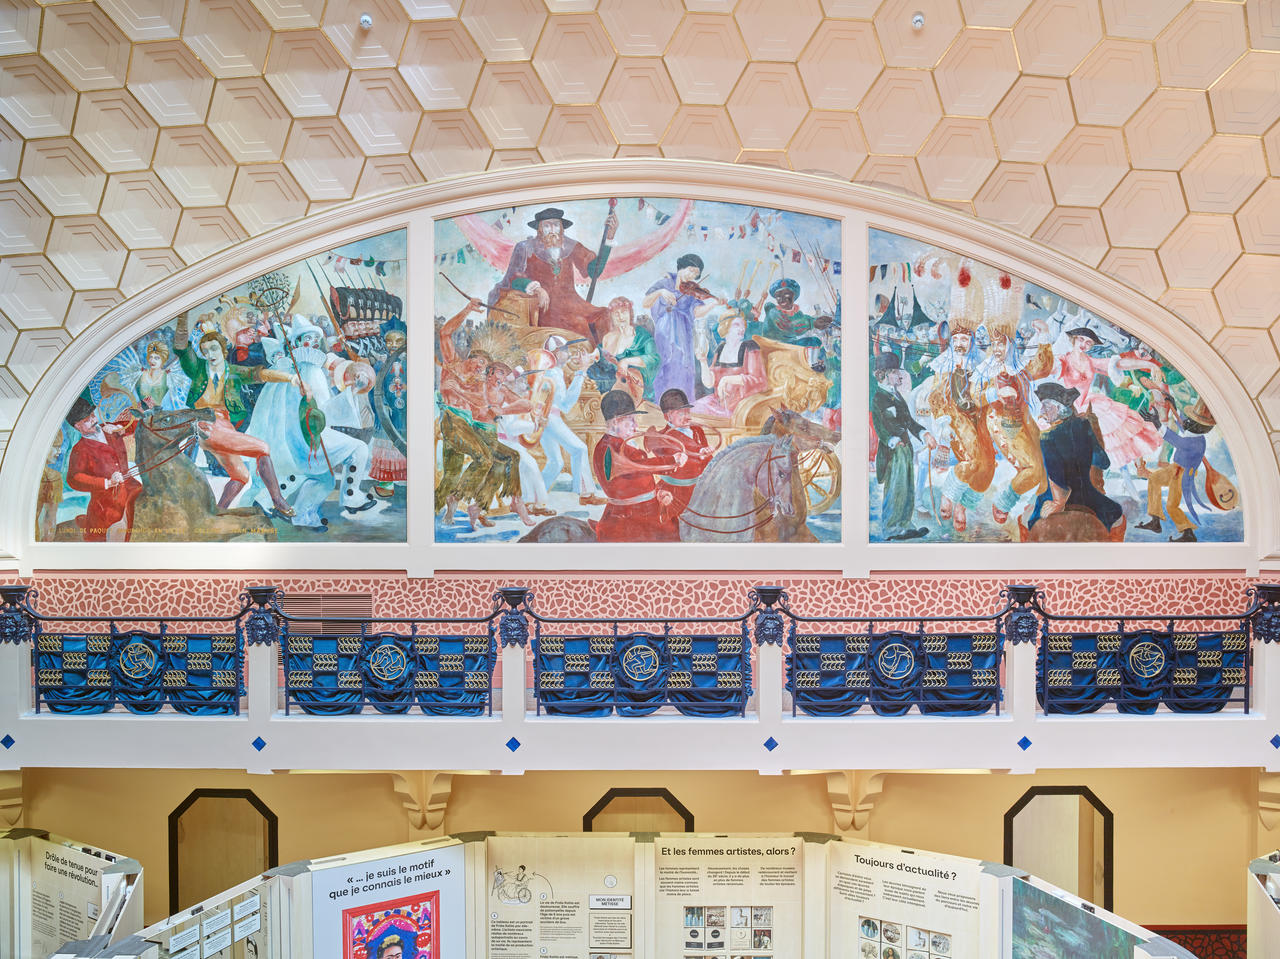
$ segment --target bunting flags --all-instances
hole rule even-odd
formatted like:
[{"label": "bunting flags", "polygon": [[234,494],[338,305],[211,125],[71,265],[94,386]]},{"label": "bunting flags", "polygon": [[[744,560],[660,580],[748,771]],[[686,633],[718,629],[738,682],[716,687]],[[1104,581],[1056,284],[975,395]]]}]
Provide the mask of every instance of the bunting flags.
[{"label": "bunting flags", "polygon": [[[807,264],[824,273],[841,274],[841,261],[824,258],[813,252],[802,250],[777,239],[772,229],[779,221],[780,214],[752,208],[743,223],[726,226],[701,225],[690,221],[684,227],[688,242],[738,242],[749,239],[763,240],[768,251],[774,258],[784,263]],[[455,249],[436,251],[436,265],[465,264],[479,254],[474,245],[469,242]],[[636,198],[636,211],[658,227],[671,221],[671,215],[645,198]],[[513,224],[517,208],[510,208],[499,213],[492,219],[492,225],[499,230],[504,230]],[[386,261],[389,270],[398,268],[399,261]],[[345,265],[344,258],[338,257],[337,269],[340,273]],[[358,258],[351,258],[348,262],[359,263]]]},{"label": "bunting flags", "polygon": [[337,273],[345,273],[348,266],[373,269],[377,276],[397,275],[403,272],[404,259],[379,259],[370,255],[362,256],[347,256],[329,252],[322,263],[326,266],[332,265]]},{"label": "bunting flags", "polygon": [[[839,276],[841,272],[841,261],[822,257],[813,252],[802,250],[778,240],[771,229],[778,221],[779,213],[763,213],[753,208],[744,222],[726,227],[706,225],[689,222],[685,228],[689,242],[731,242],[763,237],[766,248],[774,258],[784,263],[807,264],[816,270]],[[640,200],[637,207],[642,211],[654,209],[648,200]]]},{"label": "bunting flags", "polygon": [[437,266],[443,266],[452,264],[465,265],[468,261],[468,256],[473,256],[477,253],[476,249],[470,242],[456,249],[437,252],[435,260]]}]

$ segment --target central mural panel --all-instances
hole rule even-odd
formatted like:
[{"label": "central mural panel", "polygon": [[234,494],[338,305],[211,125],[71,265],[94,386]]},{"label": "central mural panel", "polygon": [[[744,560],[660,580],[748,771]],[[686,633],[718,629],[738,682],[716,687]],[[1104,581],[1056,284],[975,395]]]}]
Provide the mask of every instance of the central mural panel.
[{"label": "central mural panel", "polygon": [[630,197],[512,207],[436,221],[436,542],[840,542],[840,462],[840,223],[836,220],[760,207],[681,198]]}]

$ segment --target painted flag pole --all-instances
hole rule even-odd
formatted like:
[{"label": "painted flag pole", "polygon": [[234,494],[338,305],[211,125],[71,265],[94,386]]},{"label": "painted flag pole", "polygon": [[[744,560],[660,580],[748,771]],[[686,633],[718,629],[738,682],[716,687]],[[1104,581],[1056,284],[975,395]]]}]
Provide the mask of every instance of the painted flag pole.
[{"label": "painted flag pole", "polygon": [[[607,247],[608,239],[608,219],[606,216],[606,225],[603,230],[601,239],[597,253],[597,259],[604,255]],[[585,298],[586,302],[591,303],[599,276],[591,277],[591,281]],[[618,203],[617,198],[610,198],[608,202],[610,215],[614,213]]]}]

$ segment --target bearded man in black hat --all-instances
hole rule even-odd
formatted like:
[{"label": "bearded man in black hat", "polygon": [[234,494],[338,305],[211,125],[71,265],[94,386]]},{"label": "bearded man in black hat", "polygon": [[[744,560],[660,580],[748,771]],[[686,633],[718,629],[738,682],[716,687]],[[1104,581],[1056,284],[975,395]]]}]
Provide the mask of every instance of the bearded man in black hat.
[{"label": "bearded man in black hat", "polygon": [[559,208],[549,207],[538,212],[528,224],[537,234],[517,243],[512,251],[506,273],[490,293],[489,305],[496,305],[504,290],[515,290],[536,296],[539,304],[536,325],[574,331],[596,345],[606,328],[607,307],[596,307],[577,293],[575,273],[585,280],[599,278],[607,261],[618,226],[618,216],[611,210],[606,218],[604,243],[598,254],[563,233],[572,223]]}]

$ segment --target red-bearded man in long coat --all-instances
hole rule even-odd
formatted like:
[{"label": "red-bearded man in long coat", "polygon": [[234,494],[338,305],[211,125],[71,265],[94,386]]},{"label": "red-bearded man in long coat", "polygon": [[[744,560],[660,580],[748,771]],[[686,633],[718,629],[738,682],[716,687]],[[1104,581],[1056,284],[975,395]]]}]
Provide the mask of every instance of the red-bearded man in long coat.
[{"label": "red-bearded man in long coat", "polygon": [[575,273],[585,280],[598,278],[604,269],[618,225],[617,215],[611,211],[605,221],[605,244],[599,255],[563,233],[572,223],[559,208],[547,208],[538,212],[528,224],[537,235],[518,242],[512,251],[506,273],[490,294],[490,305],[496,304],[503,291],[511,289],[538,296],[537,325],[574,331],[596,345],[606,329],[607,307],[596,307],[577,293]]}]

